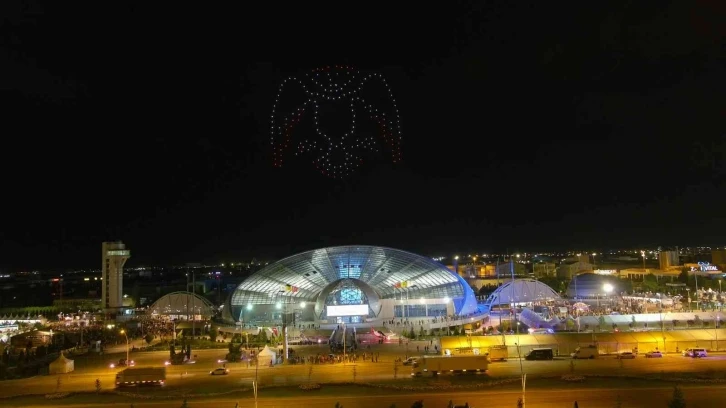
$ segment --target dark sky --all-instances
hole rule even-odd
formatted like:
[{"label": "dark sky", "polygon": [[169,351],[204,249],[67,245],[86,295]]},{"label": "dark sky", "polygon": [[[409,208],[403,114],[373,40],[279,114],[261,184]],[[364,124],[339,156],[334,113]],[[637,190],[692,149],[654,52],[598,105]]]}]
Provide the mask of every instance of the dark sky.
[{"label": "dark sky", "polygon": [[[282,256],[317,247],[353,243],[385,245],[433,255],[472,250],[490,251],[666,245],[723,244],[726,148],[725,11],[718,1],[678,2],[607,2],[600,6],[533,2],[531,6],[488,1],[431,8],[370,2],[338,2],[329,7],[271,5],[265,9],[248,2],[241,8],[181,8],[98,4],[88,8],[75,5],[8,1],[0,4],[0,98],[2,102],[0,267],[11,269],[97,267],[101,240],[124,240],[133,252],[132,264],[162,264]],[[373,162],[343,181],[326,178],[304,166],[272,167],[268,117],[281,80],[330,64],[351,64],[366,72],[380,72],[389,80],[400,110],[403,133],[403,163]]]}]

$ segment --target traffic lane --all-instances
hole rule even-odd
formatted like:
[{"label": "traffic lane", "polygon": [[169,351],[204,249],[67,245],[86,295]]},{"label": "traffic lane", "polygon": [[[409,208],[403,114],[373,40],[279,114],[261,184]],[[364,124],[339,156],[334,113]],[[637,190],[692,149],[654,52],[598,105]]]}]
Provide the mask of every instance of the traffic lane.
[{"label": "traffic lane", "polygon": [[[303,397],[266,397],[261,389],[256,405],[252,398],[226,398],[192,399],[187,402],[192,406],[234,406],[238,403],[242,406],[256,406],[260,408],[279,408],[296,407],[319,408],[335,406],[336,401],[348,408],[367,408],[371,406],[411,406],[416,400],[422,400],[425,406],[447,406],[450,400],[457,405],[468,402],[471,407],[484,406],[492,408],[502,408],[515,406],[517,399],[522,396],[521,392],[512,390],[451,393],[431,393],[380,395],[371,394],[364,397],[343,395],[335,396],[318,396],[314,394]],[[668,385],[660,387],[634,388],[580,389],[576,390],[564,389],[564,384],[563,388],[536,389],[526,393],[525,397],[526,403],[539,408],[560,408],[564,406],[571,406],[576,400],[579,406],[590,408],[611,408],[619,397],[623,406],[666,406],[672,395],[672,387]],[[697,386],[682,388],[688,406],[714,406],[714,402],[726,398],[726,386]],[[178,400],[142,401],[134,402],[135,408],[178,408],[182,398]],[[109,404],[65,404],[64,408],[103,407]],[[24,405],[26,407],[46,407],[56,405],[56,401],[48,401],[48,404]]]},{"label": "traffic lane", "polygon": [[[325,364],[261,367],[257,370],[253,367],[248,368],[240,363],[228,364],[231,374],[227,376],[210,376],[209,372],[215,364],[207,366],[193,364],[167,367],[167,384],[171,389],[178,386],[203,385],[211,387],[247,384],[257,375],[260,384],[291,385],[309,381],[322,382],[341,382],[354,380],[353,368],[355,367],[355,381],[389,381],[394,379],[394,365],[390,363],[373,363],[368,362],[353,364]],[[711,370],[722,370],[726,364],[726,358],[717,356],[698,359],[686,358],[674,355],[656,359],[648,359],[640,357],[633,360],[601,359],[585,360],[574,360],[574,370],[576,374],[624,375],[669,372],[705,372]],[[104,368],[95,371],[77,372],[56,376],[38,376],[33,378],[17,380],[8,380],[0,382],[0,395],[12,395],[54,392],[57,385],[57,377],[61,378],[61,391],[78,391],[95,389],[95,378],[100,379],[104,389],[113,387],[116,373],[122,369],[110,370]],[[497,362],[490,364],[488,374],[492,377],[519,376],[522,369],[531,376],[542,375],[558,375],[570,373],[570,360],[554,360],[552,361],[521,361],[521,370],[520,361]],[[410,377],[411,367],[399,366],[397,374],[398,381],[405,381]]]}]

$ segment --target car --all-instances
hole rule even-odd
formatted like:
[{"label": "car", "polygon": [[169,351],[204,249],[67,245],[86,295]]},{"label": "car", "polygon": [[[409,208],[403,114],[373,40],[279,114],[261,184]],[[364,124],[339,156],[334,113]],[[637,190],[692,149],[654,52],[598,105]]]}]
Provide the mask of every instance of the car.
[{"label": "car", "polygon": [[112,363],[108,366],[111,368],[120,367],[124,367],[128,366],[131,367],[135,366],[135,362],[132,360],[121,359],[116,363]]},{"label": "car", "polygon": [[706,357],[707,353],[705,349],[703,348],[688,348],[682,352],[683,356],[690,357]]},{"label": "car", "polygon": [[218,368],[211,371],[210,370],[210,375],[225,375],[229,374],[229,370],[225,368]]},{"label": "car", "polygon": [[659,358],[663,357],[663,355],[660,351],[656,350],[657,351],[651,351],[646,353],[645,356],[647,358]]},{"label": "car", "polygon": [[636,355],[632,352],[622,352],[618,354],[617,358],[620,359],[635,359],[636,357]]},{"label": "car", "polygon": [[404,360],[402,364],[405,366],[411,365],[417,362],[418,358],[412,357],[407,358],[409,359]]}]

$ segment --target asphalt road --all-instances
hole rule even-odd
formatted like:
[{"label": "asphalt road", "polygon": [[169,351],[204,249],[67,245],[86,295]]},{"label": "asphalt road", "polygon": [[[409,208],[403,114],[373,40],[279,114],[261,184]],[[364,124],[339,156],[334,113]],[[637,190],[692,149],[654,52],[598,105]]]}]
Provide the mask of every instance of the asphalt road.
[{"label": "asphalt road", "polygon": [[[469,403],[471,408],[485,408],[514,407],[521,393],[517,391],[498,391],[494,393],[485,391],[450,394],[445,393],[406,395],[370,395],[363,398],[349,396],[321,397],[312,395],[303,399],[299,398],[266,398],[261,395],[256,404],[253,399],[214,398],[188,401],[188,408],[203,407],[226,407],[233,408],[238,402],[240,407],[277,408],[324,408],[333,407],[337,401],[346,408],[389,407],[393,404],[401,408],[408,408],[415,400],[422,400],[425,407],[446,407],[450,400],[457,404]],[[672,386],[646,388],[579,389],[575,391],[566,389],[537,390],[526,394],[526,407],[549,408],[572,407],[575,400],[581,408],[612,408],[618,396],[624,407],[665,407],[672,394]],[[688,406],[718,406],[717,402],[726,398],[726,386],[699,386],[683,388]],[[181,400],[143,402],[134,403],[134,408],[179,408]],[[128,403],[106,404],[61,405],[65,408],[110,407],[129,407]],[[43,405],[24,405],[24,407],[46,407],[55,405],[52,400]]]},{"label": "asphalt road", "polygon": [[[209,371],[220,366],[217,360],[224,357],[226,350],[198,350],[196,364],[167,367],[167,384],[163,390],[196,389],[212,392],[249,386],[257,374],[259,386],[272,385],[291,385],[308,382],[308,375],[313,382],[346,382],[355,380],[359,382],[390,380],[394,379],[393,353],[382,353],[379,363],[363,362],[352,364],[289,365],[272,367],[248,368],[244,362],[227,364],[231,374],[224,376],[210,376]],[[115,374],[121,369],[109,369],[108,364],[122,356],[118,355],[76,359],[76,371],[61,375],[41,376],[19,380],[0,381],[0,395],[14,395],[68,391],[93,391],[96,378],[100,379],[104,389],[113,389]],[[656,359],[647,359],[641,356],[634,360],[619,360],[609,357],[592,360],[576,360],[574,370],[576,374],[603,374],[622,375],[655,373],[723,371],[726,366],[726,355],[711,355],[707,358],[693,359],[674,354]],[[571,372],[570,359],[563,358],[550,361],[524,361],[516,360],[490,363],[488,376],[495,377],[517,376],[521,369],[530,376],[564,374]],[[161,366],[168,357],[168,352],[135,353],[132,357],[138,366]],[[410,378],[410,367],[399,366],[397,376],[399,382],[414,382],[427,380]],[[312,346],[309,351],[314,353],[316,346]]]}]

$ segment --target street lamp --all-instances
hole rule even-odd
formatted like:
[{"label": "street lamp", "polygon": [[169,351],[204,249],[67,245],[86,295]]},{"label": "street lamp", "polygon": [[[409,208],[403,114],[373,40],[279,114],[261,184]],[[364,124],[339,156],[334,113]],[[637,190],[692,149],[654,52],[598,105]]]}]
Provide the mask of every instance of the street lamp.
[{"label": "street lamp", "polygon": [[130,361],[129,358],[129,342],[128,337],[124,329],[119,332],[122,334],[124,334],[126,341],[126,346],[127,344],[126,351],[126,356],[127,356],[126,360],[126,364],[128,365]]}]

